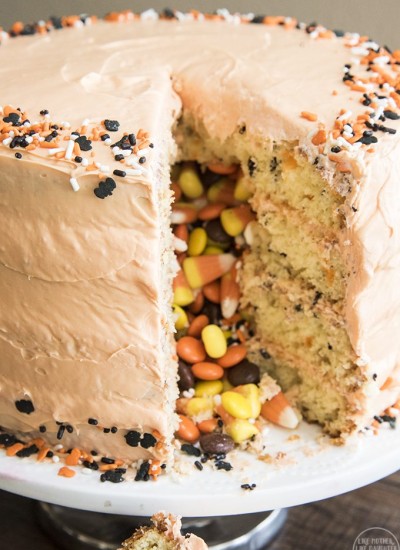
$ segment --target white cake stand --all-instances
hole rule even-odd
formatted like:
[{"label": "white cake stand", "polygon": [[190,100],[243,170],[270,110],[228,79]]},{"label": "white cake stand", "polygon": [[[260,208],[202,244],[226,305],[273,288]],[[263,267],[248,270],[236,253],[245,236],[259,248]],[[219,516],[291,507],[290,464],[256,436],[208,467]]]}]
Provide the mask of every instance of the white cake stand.
[{"label": "white cake stand", "polygon": [[[149,516],[162,509],[185,517],[197,517],[185,527],[195,529],[209,524],[204,518],[249,514],[243,527],[243,516],[227,519],[229,531],[237,542],[231,540],[228,545],[218,540],[210,545],[215,549],[261,548],[277,533],[284,520],[282,509],[335,496],[371,483],[400,469],[400,429],[380,429],[378,435],[360,435],[351,439],[345,447],[335,447],[322,437],[318,428],[304,423],[294,432],[273,427],[265,437],[269,458],[264,462],[247,453],[233,452],[227,458],[234,468],[230,471],[215,471],[207,464],[202,472],[195,469],[193,457],[178,457],[177,471],[154,482],[101,483],[97,471],[87,475],[78,467],[76,477],[67,479],[57,476],[60,464],[38,463],[31,459],[17,459],[0,454],[0,488],[58,506],[41,505],[40,513],[41,521],[48,529],[67,532],[77,538],[82,528],[82,514],[68,508],[91,511],[91,519],[86,522],[92,526],[89,534],[81,537],[82,547],[75,544],[74,548],[101,548],[105,550],[116,548],[115,543],[94,544],[100,528],[93,528],[93,522],[100,522],[103,527],[112,520],[107,514],[130,516]],[[256,488],[248,492],[240,487],[246,483],[256,483]],[[250,542],[251,537],[258,537],[259,543]],[[217,529],[222,537],[223,525]],[[128,523],[132,531],[132,517]],[[267,516],[264,512],[276,510]],[[83,545],[84,540],[92,545]]]}]

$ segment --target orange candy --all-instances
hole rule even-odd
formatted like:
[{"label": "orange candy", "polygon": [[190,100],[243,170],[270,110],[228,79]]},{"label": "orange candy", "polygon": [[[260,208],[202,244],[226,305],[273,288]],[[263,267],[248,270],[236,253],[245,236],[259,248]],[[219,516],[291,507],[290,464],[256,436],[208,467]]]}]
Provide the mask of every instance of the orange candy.
[{"label": "orange candy", "polygon": [[194,318],[190,325],[187,333],[188,335],[196,338],[200,338],[202,330],[209,324],[209,319],[206,314],[202,314]]},{"label": "orange candy", "polygon": [[59,472],[58,470],[58,475],[64,477],[70,478],[75,476],[76,474],[77,473],[73,470],[65,466],[65,467],[60,468]]},{"label": "orange candy", "polygon": [[219,175],[228,175],[232,174],[236,172],[238,167],[237,165],[226,165],[222,163],[214,162],[207,165],[207,168],[212,172]]},{"label": "orange candy", "polygon": [[214,418],[210,418],[210,419],[205,420],[197,424],[198,429],[203,433],[211,433],[215,431],[218,426],[218,419]]},{"label": "orange candy", "polygon": [[240,344],[238,345],[234,345],[230,346],[224,356],[223,356],[217,360],[218,365],[224,368],[229,368],[234,366],[239,363],[246,358],[247,354],[247,350],[245,345]]},{"label": "orange candy", "polygon": [[176,435],[185,441],[192,443],[197,441],[200,436],[200,432],[198,428],[191,419],[183,415],[179,415],[180,422],[179,427],[176,433]]},{"label": "orange candy", "polygon": [[200,362],[192,366],[192,371],[195,377],[201,380],[211,381],[220,379],[223,377],[224,371],[222,367],[214,363],[208,362]]},{"label": "orange candy", "polygon": [[198,218],[203,221],[207,221],[218,218],[223,210],[227,207],[226,204],[222,203],[215,203],[211,204],[208,204],[201,209],[198,213]]},{"label": "orange candy", "polygon": [[221,284],[219,280],[209,283],[203,287],[203,293],[205,297],[206,298],[210,301],[217,304],[220,303],[221,299]]},{"label": "orange candy", "polygon": [[192,364],[201,362],[205,360],[206,356],[206,352],[203,343],[195,338],[191,336],[183,336],[177,343],[176,348],[178,356],[185,361]]}]

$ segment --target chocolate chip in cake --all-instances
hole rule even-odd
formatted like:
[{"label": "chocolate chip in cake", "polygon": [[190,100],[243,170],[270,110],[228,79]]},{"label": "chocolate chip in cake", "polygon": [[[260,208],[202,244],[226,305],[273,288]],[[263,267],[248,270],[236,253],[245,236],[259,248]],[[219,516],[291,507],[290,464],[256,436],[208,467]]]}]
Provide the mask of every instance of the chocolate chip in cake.
[{"label": "chocolate chip in cake", "polygon": [[33,404],[31,400],[23,399],[15,401],[15,405],[18,411],[25,414],[31,414],[35,409]]},{"label": "chocolate chip in cake", "polygon": [[115,132],[118,131],[120,124],[117,120],[104,119],[104,125],[107,130],[111,132]]},{"label": "chocolate chip in cake", "polygon": [[141,436],[141,434],[135,430],[131,430],[124,435],[127,445],[128,445],[132,447],[138,447]]}]

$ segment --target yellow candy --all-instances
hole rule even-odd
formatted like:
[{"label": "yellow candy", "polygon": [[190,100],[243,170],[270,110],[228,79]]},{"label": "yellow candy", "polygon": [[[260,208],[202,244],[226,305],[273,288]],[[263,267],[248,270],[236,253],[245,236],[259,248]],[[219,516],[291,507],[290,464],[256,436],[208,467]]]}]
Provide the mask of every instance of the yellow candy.
[{"label": "yellow candy", "polygon": [[254,424],[251,424],[248,420],[242,419],[235,419],[226,427],[227,433],[231,436],[235,443],[240,443],[251,438],[259,433],[259,431]]},{"label": "yellow candy", "polygon": [[252,408],[249,401],[242,395],[234,391],[227,391],[222,394],[222,405],[225,410],[232,416],[236,418],[245,419],[252,418]]},{"label": "yellow candy", "polygon": [[218,246],[210,245],[206,247],[203,253],[205,255],[216,255],[223,254],[224,252],[224,250]]},{"label": "yellow candy", "polygon": [[221,393],[223,388],[223,384],[221,380],[217,380],[213,381],[201,381],[196,383],[195,388],[195,397],[211,397],[217,395]]},{"label": "yellow candy", "polygon": [[225,338],[224,334],[221,328],[214,324],[210,324],[202,330],[201,337],[208,355],[213,358],[220,358],[226,353],[227,349],[227,342]]},{"label": "yellow candy", "polygon": [[192,291],[190,288],[178,287],[180,288],[176,288],[174,292],[173,301],[176,305],[181,306],[186,306],[190,304],[194,301],[194,296]]},{"label": "yellow candy", "polygon": [[200,256],[206,248],[207,242],[207,234],[204,228],[197,227],[190,233],[188,245],[188,252],[189,256]]},{"label": "yellow candy", "polygon": [[195,168],[190,164],[186,164],[182,169],[178,179],[178,183],[183,193],[190,199],[194,199],[198,198],[202,195],[204,191],[203,186]]},{"label": "yellow candy", "polygon": [[244,202],[248,200],[251,196],[252,194],[250,190],[249,182],[248,181],[245,177],[242,177],[237,180],[234,192],[234,198],[238,201]]},{"label": "yellow candy", "polygon": [[207,412],[212,416],[214,404],[212,398],[208,397],[192,397],[187,403],[185,407],[185,413],[190,416],[196,416],[202,413]]},{"label": "yellow candy", "polygon": [[189,326],[188,318],[186,313],[179,305],[175,304],[173,306],[173,311],[175,318],[175,326],[176,330],[182,330]]},{"label": "yellow candy", "polygon": [[221,218],[221,223],[224,229],[227,234],[234,237],[238,236],[242,232],[244,228],[242,220],[236,216],[234,209],[226,209],[221,213],[220,220]]},{"label": "yellow candy", "polygon": [[256,384],[246,384],[241,386],[237,387],[235,391],[238,392],[246,398],[250,405],[252,411],[251,416],[253,418],[257,418],[261,411],[260,391]]}]

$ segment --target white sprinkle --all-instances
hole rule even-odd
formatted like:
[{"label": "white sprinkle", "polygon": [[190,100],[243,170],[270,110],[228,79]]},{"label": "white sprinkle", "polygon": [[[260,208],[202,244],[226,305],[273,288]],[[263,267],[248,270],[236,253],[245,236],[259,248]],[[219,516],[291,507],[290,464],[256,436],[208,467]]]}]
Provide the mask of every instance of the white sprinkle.
[{"label": "white sprinkle", "polygon": [[382,65],[387,64],[390,60],[391,59],[387,56],[380,56],[373,59],[373,64]]},{"label": "white sprinkle", "polygon": [[120,152],[120,148],[118,146],[114,146],[113,148],[112,146],[112,151],[114,155],[119,153]]},{"label": "white sprinkle", "polygon": [[138,169],[125,169],[126,175],[134,176],[138,176],[142,174],[142,170]]},{"label": "white sprinkle", "polygon": [[4,146],[8,146],[11,143],[12,139],[13,138],[9,137],[5,139],[4,138],[3,142],[2,142]]},{"label": "white sprinkle", "polygon": [[86,118],[86,120],[85,118],[82,122],[82,126],[87,126],[90,122],[90,120]]},{"label": "white sprinkle", "polygon": [[70,139],[68,142],[66,150],[65,159],[70,160],[72,157],[74,147],[75,143],[74,139]]},{"label": "white sprinkle", "polygon": [[32,124],[28,121],[25,121],[23,124],[24,127],[28,127]]},{"label": "white sprinkle", "polygon": [[112,142],[111,138],[108,138],[104,140],[104,142],[106,145],[110,145]]},{"label": "white sprinkle", "polygon": [[87,475],[92,475],[92,473],[93,473],[91,469],[87,468],[83,468],[82,470],[82,474]]},{"label": "white sprinkle", "polygon": [[25,138],[26,142],[30,144],[31,143],[33,142],[33,137],[31,136],[25,136]]},{"label": "white sprinkle", "polygon": [[88,166],[89,163],[87,158],[83,158],[81,163],[84,167]]},{"label": "white sprinkle", "polygon": [[352,112],[353,111],[349,110],[347,111],[338,117],[337,118],[338,121],[342,121],[348,119],[352,116]]},{"label": "white sprinkle", "polygon": [[80,187],[76,178],[73,177],[69,179],[71,186],[74,192],[77,192],[80,188]]},{"label": "white sprinkle", "polygon": [[59,450],[63,449],[63,445],[62,444],[58,444],[54,446],[54,450],[56,451],[60,451]]},{"label": "white sprinkle", "polygon": [[371,49],[375,51],[378,51],[380,47],[376,42],[372,41],[366,41],[368,42],[364,42],[363,45],[366,48]]},{"label": "white sprinkle", "polygon": [[191,398],[195,395],[195,391],[194,388],[190,388],[190,389],[183,392],[182,393],[183,397],[190,398]]},{"label": "white sprinkle", "polygon": [[121,154],[125,157],[127,157],[131,155],[132,153],[133,152],[129,149],[123,149],[125,150],[121,150],[119,154]]},{"label": "white sprinkle", "polygon": [[58,148],[54,148],[48,149],[48,155],[51,156],[63,151],[64,151],[64,149],[60,147]]},{"label": "white sprinkle", "polygon": [[45,138],[41,136],[38,137],[39,142],[44,142],[45,140]]},{"label": "white sprinkle", "polygon": [[100,169],[101,172],[108,173],[110,172],[110,167],[107,165],[100,165],[99,169]]},{"label": "white sprinkle", "polygon": [[101,166],[101,163],[99,162],[94,162],[94,165],[98,168],[102,167]]},{"label": "white sprinkle", "polygon": [[69,122],[65,121],[63,122],[61,122],[61,126],[64,128],[70,128],[71,126],[71,124]]},{"label": "white sprinkle", "polygon": [[174,246],[174,250],[181,253],[187,251],[188,247],[187,243],[183,240],[179,238],[175,237],[174,236],[173,242]]},{"label": "white sprinkle", "polygon": [[10,137],[14,137],[15,135],[15,133],[12,129],[9,133],[9,134]]},{"label": "white sprinkle", "polygon": [[350,132],[348,133],[353,134],[353,130],[351,126],[349,124],[345,124],[343,128],[345,132]]},{"label": "white sprinkle", "polygon": [[139,158],[145,154],[146,154],[151,151],[151,148],[147,147],[138,151],[137,155]]},{"label": "white sprinkle", "polygon": [[159,17],[157,12],[153,9],[149,9],[141,13],[140,18],[143,20],[157,20],[158,18]]},{"label": "white sprinkle", "polygon": [[60,459],[57,455],[53,455],[52,460],[54,463],[58,463],[60,460]]},{"label": "white sprinkle", "polygon": [[310,33],[309,32],[309,37],[313,39],[318,38],[319,34],[319,30],[315,29],[315,30]]}]

